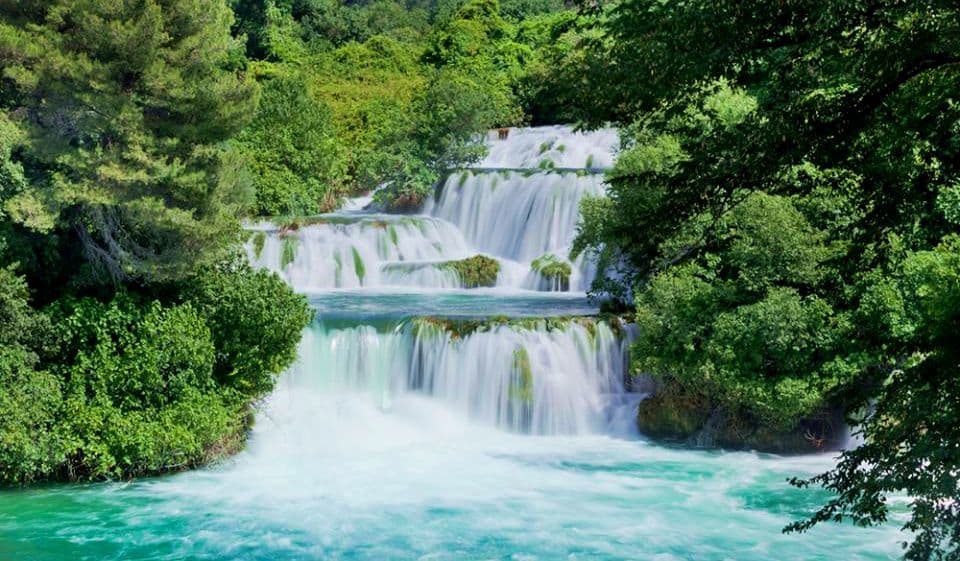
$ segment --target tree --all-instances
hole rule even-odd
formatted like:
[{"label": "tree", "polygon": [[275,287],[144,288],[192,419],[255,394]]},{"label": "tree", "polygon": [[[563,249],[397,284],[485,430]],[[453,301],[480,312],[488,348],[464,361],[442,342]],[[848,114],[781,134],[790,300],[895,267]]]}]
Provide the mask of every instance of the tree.
[{"label": "tree", "polygon": [[268,75],[264,77],[261,100],[253,121],[237,138],[237,145],[249,164],[256,193],[256,213],[264,215],[304,215],[333,210],[338,197],[343,194],[346,178],[343,151],[335,132],[329,108],[311,96],[301,75],[288,75],[281,69],[277,69],[274,76]]},{"label": "tree", "polygon": [[915,534],[906,551],[907,560],[960,560],[960,475],[960,383],[960,237],[950,236],[934,249],[910,254],[894,276],[871,287],[863,319],[876,322],[889,349],[904,358],[891,374],[862,429],[864,444],[843,454],[837,468],[808,480],[792,480],[797,486],[822,485],[836,495],[810,519],[789,525],[790,531],[804,531],[823,521],[848,519],[863,526],[887,521],[889,495],[904,493],[911,499],[912,515],[904,528]]},{"label": "tree", "polygon": [[[635,292],[639,313],[671,346],[640,343],[640,358],[687,374],[699,365],[715,380],[761,381],[774,365],[779,379],[784,364],[799,365],[791,389],[773,401],[786,408],[818,399],[854,410],[874,397],[877,411],[862,422],[867,445],[844,453],[837,468],[810,481],[838,492],[836,497],[797,530],[838,516],[867,524],[884,520],[886,496],[901,491],[916,497],[909,529],[916,533],[906,552],[910,559],[956,559],[958,490],[957,427],[956,342],[941,327],[956,325],[952,278],[928,262],[951,263],[960,154],[957,133],[960,111],[954,95],[960,83],[960,14],[955,3],[933,0],[913,2],[669,2],[631,0],[595,10],[600,32],[586,37],[587,54],[570,58],[561,73],[582,88],[578,113],[593,125],[612,119],[626,124],[624,149],[609,176],[610,200],[586,202],[577,249],[597,253],[611,273],[598,287],[626,299]],[[793,210],[767,208],[771,223],[728,230],[740,211],[760,196],[789,198]],[[798,211],[809,227],[781,230],[781,221]],[[915,268],[938,273],[913,276]],[[783,318],[767,312],[782,307]]]},{"label": "tree", "polygon": [[44,3],[17,3],[1,8],[0,41],[6,86],[2,95],[7,117],[25,132],[14,151],[16,161],[24,167],[27,181],[13,193],[5,193],[4,207],[14,222],[41,233],[56,231],[75,239],[100,273],[113,278],[169,278],[185,274],[193,264],[216,261],[237,233],[235,215],[247,202],[249,192],[236,173],[239,162],[222,143],[243,127],[257,100],[257,87],[243,71],[241,46],[228,35],[233,16],[225,4],[218,0],[159,2],[64,0]]}]

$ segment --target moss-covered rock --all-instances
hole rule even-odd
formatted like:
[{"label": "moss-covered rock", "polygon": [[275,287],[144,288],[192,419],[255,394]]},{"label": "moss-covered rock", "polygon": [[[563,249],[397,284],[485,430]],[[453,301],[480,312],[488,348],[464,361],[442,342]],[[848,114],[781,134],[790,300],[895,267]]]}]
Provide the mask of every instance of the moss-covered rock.
[{"label": "moss-covered rock", "polygon": [[569,290],[569,283],[572,270],[570,263],[552,254],[545,254],[535,259],[531,264],[531,270],[539,274],[550,283],[553,288],[563,291]]},{"label": "moss-covered rock", "polygon": [[714,407],[705,396],[675,391],[666,387],[641,402],[638,408],[638,427],[644,435],[657,439],[686,441],[698,432],[705,425]]},{"label": "moss-covered rock", "polygon": [[551,253],[547,253],[535,259],[530,264],[530,270],[537,273],[549,282],[554,289],[565,291],[570,290],[570,274],[572,270],[569,263]]},{"label": "moss-covered rock", "polygon": [[472,257],[455,261],[447,261],[440,266],[446,268],[456,271],[464,288],[490,287],[495,286],[500,270],[500,265],[497,260],[487,256],[481,255],[477,255]]},{"label": "moss-covered rock", "polygon": [[642,401],[638,408],[638,427],[641,433],[654,439],[682,443],[689,446],[705,448],[745,449],[776,453],[804,453],[836,450],[845,443],[845,427],[841,414],[825,410],[813,416],[802,419],[794,426],[785,428],[765,425],[755,417],[743,411],[731,411],[716,404],[703,392],[683,388],[673,380],[666,380],[654,395]]}]

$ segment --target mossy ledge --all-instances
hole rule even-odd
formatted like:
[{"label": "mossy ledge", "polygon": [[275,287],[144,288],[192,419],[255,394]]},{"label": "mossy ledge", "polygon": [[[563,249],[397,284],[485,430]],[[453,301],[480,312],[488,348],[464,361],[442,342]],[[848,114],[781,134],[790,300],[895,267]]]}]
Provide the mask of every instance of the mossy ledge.
[{"label": "mossy ledge", "polygon": [[448,261],[438,266],[455,271],[459,277],[461,285],[465,288],[492,287],[496,285],[497,278],[500,271],[500,263],[496,259],[483,255],[477,255],[469,258],[453,261]]},{"label": "mossy ledge", "polygon": [[592,336],[596,334],[597,324],[605,323],[617,337],[624,337],[626,333],[627,318],[611,315],[600,315],[598,316],[569,316],[517,318],[512,318],[505,316],[493,316],[486,318],[449,318],[433,316],[425,316],[417,317],[411,320],[415,329],[433,328],[448,332],[453,339],[457,339],[469,336],[475,333],[488,331],[501,326],[521,330],[543,330],[548,331],[568,329],[572,325],[578,325],[582,327]]},{"label": "mossy ledge", "polygon": [[570,263],[560,258],[553,254],[545,254],[535,259],[531,264],[531,271],[538,273],[552,285],[552,288],[562,291],[569,291],[570,279],[572,269]]},{"label": "mossy ledge", "polygon": [[769,427],[747,412],[730,410],[716,403],[707,393],[685,388],[670,377],[661,381],[653,395],[640,402],[637,414],[638,428],[642,434],[655,440],[674,443],[693,448],[752,450],[763,452],[789,454],[834,451],[842,447],[846,439],[845,425],[840,412],[824,409],[816,414],[799,420],[793,427]]},{"label": "mossy ledge", "polygon": [[415,216],[384,216],[378,217],[341,215],[333,214],[323,214],[310,216],[279,216],[265,219],[281,234],[286,234],[295,232],[302,228],[320,225],[346,225],[357,224],[363,228],[370,227],[384,229],[396,224],[407,224],[419,227],[423,224],[423,218]]}]

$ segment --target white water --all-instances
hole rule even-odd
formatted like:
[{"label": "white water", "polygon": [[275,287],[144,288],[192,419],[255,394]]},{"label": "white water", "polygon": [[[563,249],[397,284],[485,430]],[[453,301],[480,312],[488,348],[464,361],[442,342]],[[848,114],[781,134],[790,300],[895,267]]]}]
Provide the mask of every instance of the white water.
[{"label": "white water", "polygon": [[574,132],[571,126],[558,125],[528,128],[510,128],[506,139],[501,139],[498,131],[490,131],[487,136],[488,154],[475,167],[482,168],[537,169],[544,167],[575,169],[607,169],[612,167],[619,144],[619,135],[615,129],[607,128],[594,131]]},{"label": "white water", "polygon": [[[284,234],[261,224],[267,233],[261,253],[257,255],[252,241],[246,244],[248,257],[254,265],[275,270],[298,291],[312,292],[335,288],[398,286],[422,286],[440,288],[459,287],[459,279],[453,271],[434,267],[390,267],[397,264],[436,263],[473,255],[459,231],[447,222],[424,216],[412,217],[373,214],[349,216],[330,215],[327,223],[304,226]],[[293,260],[283,266],[284,244],[292,244]]]},{"label": "white water", "polygon": [[[488,138],[489,155],[475,169],[450,173],[439,191],[439,198],[426,201],[422,216],[400,217],[366,212],[371,196],[349,199],[338,213],[315,218],[318,223],[282,233],[268,224],[250,227],[269,231],[262,251],[258,254],[252,241],[247,243],[247,255],[255,265],[275,270],[299,291],[309,292],[356,287],[383,288],[410,287],[451,289],[461,287],[461,280],[444,262],[482,254],[497,258],[502,268],[495,286],[505,289],[584,292],[595,277],[595,266],[582,257],[572,264],[568,287],[531,269],[531,261],[548,253],[565,261],[576,230],[580,202],[586,197],[604,195],[602,176],[587,171],[611,166],[618,141],[616,131],[608,129],[590,133],[575,133],[568,127],[540,127],[532,129],[510,129],[507,140],[499,140],[495,130]],[[297,245],[292,260],[284,258],[285,237]],[[541,169],[544,162],[560,171]]]},{"label": "white water", "polygon": [[[302,363],[287,379],[299,388],[366,391],[374,402],[386,410],[397,396],[412,392],[427,394],[449,405],[452,409],[484,425],[537,434],[580,434],[609,432],[623,400],[628,340],[615,334],[607,324],[599,321],[592,331],[575,322],[558,329],[548,329],[542,325],[525,328],[504,325],[459,337],[431,323],[407,323],[385,332],[368,325],[336,329],[316,328],[306,332],[301,348]],[[517,358],[522,357],[530,364],[526,381]]]}]

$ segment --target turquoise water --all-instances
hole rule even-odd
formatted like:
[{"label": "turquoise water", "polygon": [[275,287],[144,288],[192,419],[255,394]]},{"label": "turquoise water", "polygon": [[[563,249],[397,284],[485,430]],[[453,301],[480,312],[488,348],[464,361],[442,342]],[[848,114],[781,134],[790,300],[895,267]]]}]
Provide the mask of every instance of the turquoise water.
[{"label": "turquoise water", "polygon": [[[283,377],[275,393],[261,407],[248,450],[222,465],[194,472],[132,482],[50,487],[0,493],[0,559],[23,561],[86,560],[553,560],[867,560],[896,559],[899,551],[896,525],[870,529],[831,525],[802,536],[780,534],[781,527],[815,508],[825,497],[823,493],[792,489],[785,481],[789,476],[813,474],[830,466],[830,456],[779,457],[754,454],[690,451],[653,445],[631,431],[632,412],[611,422],[608,434],[523,435],[472,419],[461,406],[415,391],[392,393],[389,407],[369,391],[314,383],[330,376],[331,354],[304,351],[302,362]],[[347,309],[339,298],[314,297],[323,320],[357,312],[361,320],[423,311],[420,295],[373,295]],[[429,300],[432,314],[481,315],[492,304],[481,296],[450,294]],[[576,297],[515,296],[509,305],[518,315],[553,302],[559,312],[586,304]],[[335,346],[328,328],[318,324],[304,344]]]},{"label": "turquoise water", "polygon": [[376,291],[364,290],[341,290],[309,295],[310,302],[323,321],[347,320],[358,324],[380,319],[392,319],[416,316],[436,316],[460,318],[474,318],[498,315],[513,317],[540,317],[596,314],[597,309],[583,293],[554,293],[489,289],[426,291],[397,290],[389,291],[380,289]]},{"label": "turquoise water", "polygon": [[[400,419],[367,410],[349,401],[326,432],[350,423],[349,435],[365,440],[362,444],[316,432],[323,446],[269,445],[258,436],[249,452],[216,469],[141,482],[56,488],[3,495],[0,501],[0,558],[28,560],[93,559],[354,559],[358,560],[471,559],[659,559],[742,560],[895,559],[897,536],[888,529],[862,529],[826,526],[807,536],[782,536],[779,527],[815,506],[822,496],[788,489],[783,478],[820,469],[827,463],[819,458],[789,459],[764,458],[751,454],[714,454],[669,450],[640,442],[598,437],[576,438],[526,437],[487,433],[463,427],[427,431],[422,413],[405,412]],[[365,421],[364,435],[353,429],[357,420]]]},{"label": "turquoise water", "polygon": [[[474,333],[452,334],[435,325],[416,326],[408,319],[427,315],[457,318],[592,315],[597,311],[582,292],[544,293],[519,288],[584,290],[597,269],[584,255],[573,263],[569,287],[542,278],[529,264],[543,254],[567,256],[576,230],[580,200],[604,192],[599,176],[504,171],[535,167],[546,156],[559,167],[610,167],[618,137],[612,128],[580,135],[565,127],[542,127],[489,135],[489,154],[476,171],[450,183],[423,209],[430,216],[391,218],[363,211],[370,197],[349,202],[344,220],[300,228],[295,260],[285,265],[280,238],[267,237],[260,256],[248,242],[251,263],[275,270],[296,289],[307,293],[319,316],[304,335],[297,364],[282,376],[273,394],[259,406],[248,449],[225,463],[194,472],[144,480],[0,492],[0,561],[292,560],[423,561],[689,560],[694,561],[872,561],[898,558],[903,506],[888,526],[866,529],[836,525],[819,527],[806,536],[782,535],[781,528],[813,511],[827,498],[822,492],[791,489],[786,478],[816,474],[831,467],[831,456],[784,457],[676,449],[651,444],[635,432],[635,414],[644,384],[624,383],[631,327],[569,323],[558,329],[504,325]],[[501,267],[496,288],[465,291],[441,263],[479,253],[497,258]],[[371,227],[339,227],[359,220]]]}]

